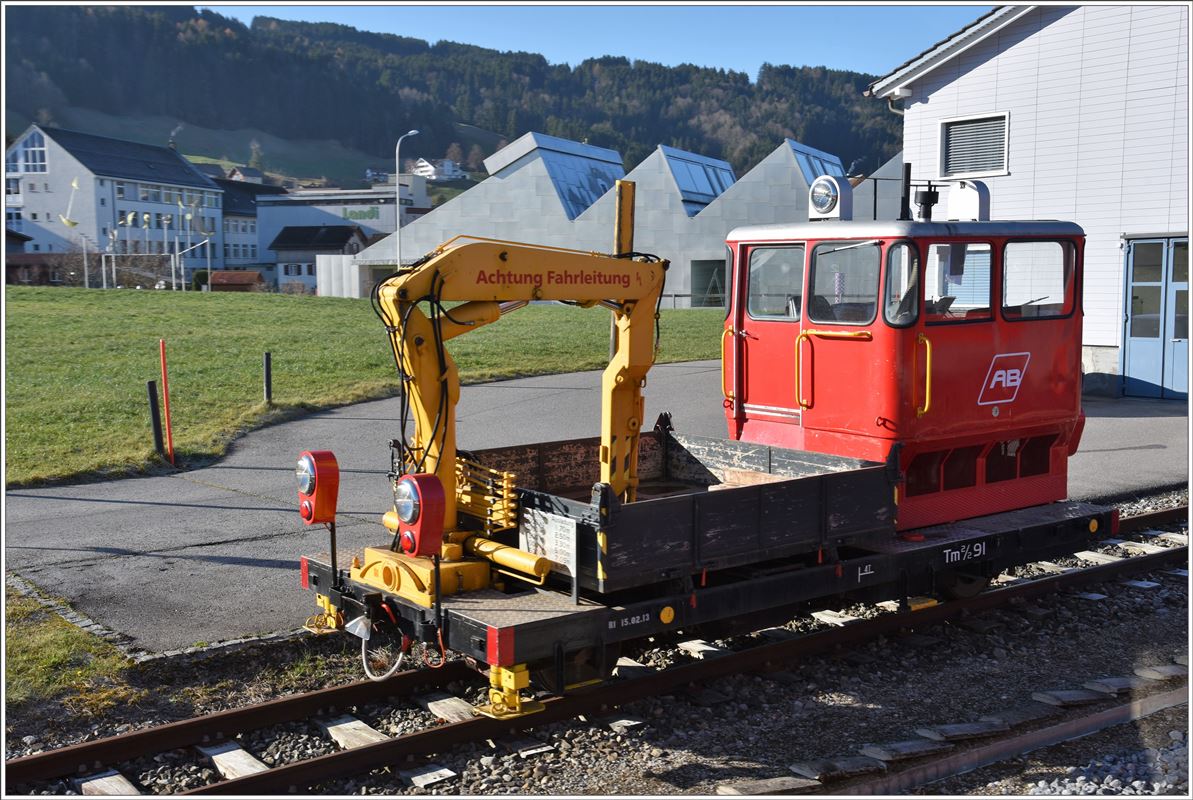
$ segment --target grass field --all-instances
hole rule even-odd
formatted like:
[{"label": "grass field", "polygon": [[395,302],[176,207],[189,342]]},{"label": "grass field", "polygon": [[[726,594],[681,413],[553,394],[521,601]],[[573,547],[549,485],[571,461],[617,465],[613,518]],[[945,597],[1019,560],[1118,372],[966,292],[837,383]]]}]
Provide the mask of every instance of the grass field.
[{"label": "grass field", "polygon": [[35,602],[5,588],[5,700],[8,710],[27,702],[57,699],[76,713],[101,711],[112,705],[124,705],[136,699],[137,692],[126,685],[121,677],[129,662],[115,647],[69,623]]},{"label": "grass field", "polygon": [[[140,472],[155,466],[145,381],[159,380],[158,339],[166,339],[175,452],[181,462],[196,464],[221,454],[236,434],[292,413],[391,395],[397,390],[392,359],[382,326],[365,300],[262,294],[220,294],[20,287],[6,287],[6,486]],[[449,344],[464,382],[602,368],[607,361],[609,313],[602,309],[582,310],[555,305],[535,305]],[[723,314],[719,309],[663,310],[660,362],[717,358]],[[262,401],[262,353],[272,352],[274,408]]]}]

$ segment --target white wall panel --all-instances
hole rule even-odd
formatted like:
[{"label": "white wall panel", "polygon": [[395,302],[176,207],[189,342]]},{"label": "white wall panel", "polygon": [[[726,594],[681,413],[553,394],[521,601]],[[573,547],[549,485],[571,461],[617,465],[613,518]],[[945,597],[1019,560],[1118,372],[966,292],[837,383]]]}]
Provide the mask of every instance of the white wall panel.
[{"label": "white wall panel", "polygon": [[976,48],[939,66],[912,86],[914,101],[907,104],[904,135],[905,159],[914,163],[917,177],[937,170],[940,119],[969,113],[1009,112],[1009,175],[986,179],[991,188],[995,215],[1010,218],[1071,218],[1087,230],[1085,344],[1117,347],[1120,343],[1123,287],[1121,235],[1137,231],[1184,233],[1188,212],[1188,73],[1187,8],[1183,6],[1086,6],[1074,8],[1041,6]]}]

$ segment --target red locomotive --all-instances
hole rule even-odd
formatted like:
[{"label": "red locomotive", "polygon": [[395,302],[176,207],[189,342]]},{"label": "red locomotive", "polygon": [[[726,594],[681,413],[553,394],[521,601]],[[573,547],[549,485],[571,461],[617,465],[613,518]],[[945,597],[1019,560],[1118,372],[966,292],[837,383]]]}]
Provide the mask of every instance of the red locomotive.
[{"label": "red locomotive", "polygon": [[[1084,421],[1081,409],[1081,266],[1085,234],[1069,222],[990,222],[985,187],[973,183],[953,188],[951,221],[930,221],[935,191],[919,192],[923,219],[871,222],[832,220],[738,228],[728,236],[733,287],[723,341],[723,386],[729,435],[746,441],[893,463],[904,478],[898,488],[898,529],[905,530],[1065,499],[1068,456],[1077,449]],[[848,209],[848,185],[822,177],[810,201]]]}]

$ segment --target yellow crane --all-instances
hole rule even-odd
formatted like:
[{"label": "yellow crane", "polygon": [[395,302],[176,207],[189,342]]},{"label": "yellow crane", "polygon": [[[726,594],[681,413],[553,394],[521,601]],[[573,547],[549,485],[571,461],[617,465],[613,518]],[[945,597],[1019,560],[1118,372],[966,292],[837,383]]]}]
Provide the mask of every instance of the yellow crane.
[{"label": "yellow crane", "polygon": [[[382,521],[395,537],[394,547],[370,547],[351,562],[350,579],[423,608],[438,607],[440,597],[488,588],[496,570],[541,585],[552,565],[547,559],[488,538],[482,533],[516,526],[511,476],[496,475],[487,483],[498,486],[482,504],[505,513],[496,526],[461,523],[460,514],[480,513],[471,477],[484,468],[457,457],[456,412],[460,388],[457,366],[444,345],[534,301],[560,301],[586,308],[603,306],[613,311],[613,353],[602,379],[600,477],[624,503],[634,501],[638,484],[638,441],[644,413],[643,386],[654,360],[658,311],[667,261],[632,252],[633,183],[618,181],[615,240],[617,255],[465,236],[453,238],[416,263],[401,268],[374,287],[373,302],[386,326],[402,385],[403,412],[414,418],[413,436],[394,441],[394,505]],[[497,715],[526,712],[518,692],[528,684],[524,664],[513,668],[491,666],[491,710]],[[420,512],[414,486],[426,486],[426,476],[437,477],[436,500],[423,499],[424,514],[442,515],[442,539],[434,535],[434,553],[405,541]],[[320,595],[325,620],[339,626],[330,598]],[[416,521],[439,532],[438,519]]]}]

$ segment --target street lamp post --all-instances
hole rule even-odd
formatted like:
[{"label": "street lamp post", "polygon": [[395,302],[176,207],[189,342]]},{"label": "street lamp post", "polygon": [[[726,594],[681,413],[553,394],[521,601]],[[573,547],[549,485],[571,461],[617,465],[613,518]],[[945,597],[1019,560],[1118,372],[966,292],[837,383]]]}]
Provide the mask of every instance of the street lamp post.
[{"label": "street lamp post", "polygon": [[80,234],[80,239],[82,243],[83,259],[84,287],[90,289],[88,264],[87,243],[86,234]]},{"label": "street lamp post", "polygon": [[174,259],[170,249],[170,229],[172,225],[173,218],[173,214],[164,214],[163,219],[164,225],[163,252],[170,255],[169,261],[171,269],[171,290],[177,290],[177,285],[175,276]]},{"label": "street lamp post", "polygon": [[401,268],[401,262],[400,233],[401,225],[401,191],[400,176],[401,172],[400,147],[403,139],[419,133],[418,129],[412,129],[398,138],[395,148],[395,199],[396,203],[395,212],[395,242],[396,268]]}]

